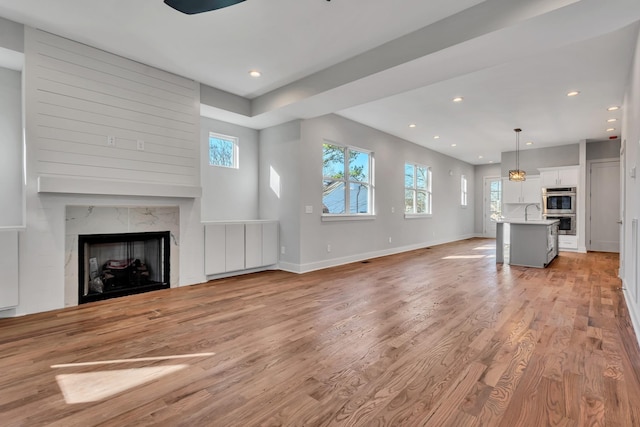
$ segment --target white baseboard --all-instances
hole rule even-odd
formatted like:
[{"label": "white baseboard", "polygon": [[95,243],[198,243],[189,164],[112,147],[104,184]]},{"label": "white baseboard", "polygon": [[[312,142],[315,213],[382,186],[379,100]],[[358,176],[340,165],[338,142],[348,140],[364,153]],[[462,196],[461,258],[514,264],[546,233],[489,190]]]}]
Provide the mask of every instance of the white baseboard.
[{"label": "white baseboard", "polygon": [[356,254],[339,258],[335,258],[319,261],[303,264],[297,264],[282,262],[278,263],[281,270],[301,274],[351,263],[362,261],[369,259],[401,253],[436,245],[454,242],[471,238],[478,237],[475,233],[450,239],[435,240],[416,244],[363,253]]}]

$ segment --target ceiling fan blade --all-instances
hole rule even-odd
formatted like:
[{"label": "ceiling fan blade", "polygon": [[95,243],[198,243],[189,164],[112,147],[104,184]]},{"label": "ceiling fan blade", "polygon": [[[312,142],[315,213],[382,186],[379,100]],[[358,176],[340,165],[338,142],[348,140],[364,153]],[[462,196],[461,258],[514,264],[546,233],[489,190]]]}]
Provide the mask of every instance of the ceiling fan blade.
[{"label": "ceiling fan blade", "polygon": [[173,8],[183,13],[191,15],[223,8],[237,4],[246,1],[244,0],[164,0],[164,3]]}]

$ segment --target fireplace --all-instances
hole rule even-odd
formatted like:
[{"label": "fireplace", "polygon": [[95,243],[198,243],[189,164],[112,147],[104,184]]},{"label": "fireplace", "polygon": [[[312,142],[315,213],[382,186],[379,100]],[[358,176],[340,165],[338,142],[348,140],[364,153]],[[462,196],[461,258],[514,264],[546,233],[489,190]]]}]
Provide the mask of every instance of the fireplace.
[{"label": "fireplace", "polygon": [[79,280],[78,295],[80,304],[117,297],[151,291],[170,287],[170,231],[146,232],[130,233],[78,235],[78,276]]}]

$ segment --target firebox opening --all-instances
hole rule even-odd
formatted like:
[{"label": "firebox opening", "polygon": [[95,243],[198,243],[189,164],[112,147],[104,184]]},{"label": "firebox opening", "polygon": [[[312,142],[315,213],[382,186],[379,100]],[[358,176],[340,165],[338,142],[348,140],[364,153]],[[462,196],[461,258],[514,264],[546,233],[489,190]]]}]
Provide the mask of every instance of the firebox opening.
[{"label": "firebox opening", "polygon": [[170,231],[160,232],[78,235],[79,275],[79,304],[160,289],[170,288]]}]

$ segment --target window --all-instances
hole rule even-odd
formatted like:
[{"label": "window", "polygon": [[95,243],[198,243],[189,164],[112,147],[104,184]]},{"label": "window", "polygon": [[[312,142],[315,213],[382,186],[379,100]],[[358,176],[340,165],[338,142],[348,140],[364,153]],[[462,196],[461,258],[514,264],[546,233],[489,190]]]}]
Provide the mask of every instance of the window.
[{"label": "window", "polygon": [[210,131],[209,138],[209,165],[231,168],[238,168],[238,138],[214,133]]},{"label": "window", "polygon": [[323,143],[323,214],[365,214],[372,215],[373,186],[372,182],[372,166],[373,154],[364,150],[327,143]]},{"label": "window", "polygon": [[424,215],[432,213],[432,181],[431,168],[415,164],[407,164],[405,166],[405,214],[422,214]]},{"label": "window", "polygon": [[461,175],[461,206],[467,206],[468,202],[467,181],[466,177],[465,175]]}]

